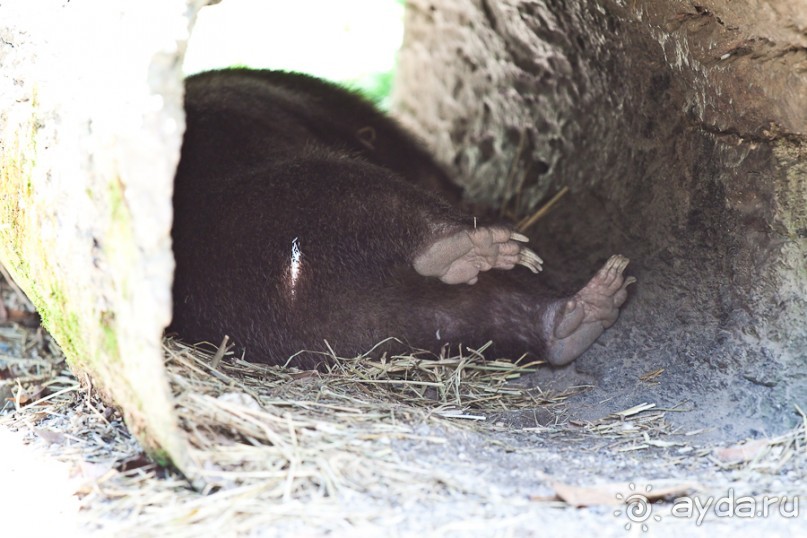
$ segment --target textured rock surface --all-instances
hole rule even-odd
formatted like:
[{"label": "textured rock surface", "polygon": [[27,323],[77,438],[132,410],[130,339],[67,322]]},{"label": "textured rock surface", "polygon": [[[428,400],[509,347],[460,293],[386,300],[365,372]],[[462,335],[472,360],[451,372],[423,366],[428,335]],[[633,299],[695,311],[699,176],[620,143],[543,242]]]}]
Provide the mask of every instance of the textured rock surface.
[{"label": "textured rock surface", "polygon": [[[807,78],[807,4],[802,0],[775,3],[711,1],[524,2],[508,0],[411,0],[393,107],[402,120],[428,141],[442,161],[452,168],[472,198],[496,205],[519,217],[529,214],[543,199],[568,185],[570,192],[549,215],[532,228],[533,244],[546,261],[546,278],[559,289],[577,286],[612,252],[627,255],[639,282],[618,324],[572,367],[539,379],[547,384],[563,378],[592,381],[597,387],[578,401],[582,418],[646,401],[692,410],[676,416],[685,428],[707,427],[715,437],[736,437],[780,430],[796,422],[793,404],[807,401]],[[657,385],[641,382],[640,375],[664,368]]]},{"label": "textured rock surface", "polygon": [[170,287],[173,268],[170,240],[172,184],[184,125],[180,61],[192,11],[183,0],[127,4],[97,1],[64,1],[30,2],[19,0],[0,4],[0,191],[0,257],[40,312],[46,327],[57,339],[78,375],[121,407],[130,426],[159,459],[169,456],[181,467],[186,467],[184,441],[176,435],[176,422],[162,363],[161,332],[170,319]]}]

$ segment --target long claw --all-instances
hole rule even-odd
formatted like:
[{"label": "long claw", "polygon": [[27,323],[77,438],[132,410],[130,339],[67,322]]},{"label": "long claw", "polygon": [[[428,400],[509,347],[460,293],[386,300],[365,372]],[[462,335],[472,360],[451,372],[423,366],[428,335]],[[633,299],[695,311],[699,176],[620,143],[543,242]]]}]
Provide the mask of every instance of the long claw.
[{"label": "long claw", "polygon": [[527,248],[523,248],[520,253],[518,263],[528,268],[534,273],[539,273],[542,269],[543,260],[533,251]]},{"label": "long claw", "polygon": [[521,253],[522,255],[526,256],[535,261],[539,264],[543,264],[544,262],[541,257],[537,255],[534,251],[528,248],[522,248]]},{"label": "long claw", "polygon": [[536,267],[527,261],[521,260],[517,263],[527,268],[532,272],[537,274],[542,269]]},{"label": "long claw", "polygon": [[522,242],[524,243],[529,242],[529,238],[524,235],[517,232],[511,232],[510,239],[514,240],[515,241]]}]

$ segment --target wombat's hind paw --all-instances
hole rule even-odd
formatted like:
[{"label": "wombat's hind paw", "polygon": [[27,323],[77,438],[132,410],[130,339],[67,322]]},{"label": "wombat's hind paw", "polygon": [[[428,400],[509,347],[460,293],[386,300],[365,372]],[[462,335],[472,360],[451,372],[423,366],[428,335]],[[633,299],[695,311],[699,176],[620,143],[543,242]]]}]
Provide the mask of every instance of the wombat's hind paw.
[{"label": "wombat's hind paw", "polygon": [[535,273],[541,271],[543,261],[536,253],[521,244],[529,240],[524,236],[512,231],[505,227],[493,226],[464,230],[442,238],[429,245],[423,252],[414,258],[413,267],[420,275],[435,277],[448,284],[474,284],[478,279],[479,272],[495,269],[510,270],[518,264],[526,267]]},{"label": "wombat's hind paw", "polygon": [[558,301],[554,307],[548,310],[547,358],[553,365],[561,365],[569,363],[585,351],[605,329],[611,326],[616,320],[621,306],[627,298],[627,286],[637,281],[633,276],[624,278],[623,273],[630,260],[620,255],[613,255],[586,285],[572,297]]}]

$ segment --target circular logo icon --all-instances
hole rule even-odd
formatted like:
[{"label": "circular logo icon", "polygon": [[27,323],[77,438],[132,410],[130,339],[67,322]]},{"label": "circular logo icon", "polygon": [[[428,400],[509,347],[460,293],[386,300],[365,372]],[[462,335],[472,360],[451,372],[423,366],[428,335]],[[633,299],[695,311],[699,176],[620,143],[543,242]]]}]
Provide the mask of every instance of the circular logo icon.
[{"label": "circular logo icon", "polygon": [[[620,493],[616,493],[616,499],[622,502],[626,505],[624,509],[615,510],[614,515],[620,518],[623,514],[627,517],[628,521],[625,525],[625,530],[630,530],[634,524],[640,524],[643,532],[647,532],[650,529],[647,523],[651,518],[657,522],[661,521],[661,516],[653,514],[653,507],[648,498],[644,493],[636,492],[636,485],[630,482],[629,487],[631,491],[627,496]],[[651,485],[645,487],[645,493],[649,493],[652,489]]]}]

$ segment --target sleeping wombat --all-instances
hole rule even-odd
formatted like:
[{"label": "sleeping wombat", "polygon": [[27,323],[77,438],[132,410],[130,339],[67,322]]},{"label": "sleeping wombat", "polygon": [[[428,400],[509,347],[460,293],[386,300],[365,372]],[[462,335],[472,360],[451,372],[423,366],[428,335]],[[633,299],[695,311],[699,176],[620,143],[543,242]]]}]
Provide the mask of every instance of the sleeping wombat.
[{"label": "sleeping wombat", "polygon": [[411,136],[357,95],[309,76],[277,72],[231,69],[194,75],[186,80],[187,127],[175,183],[173,243],[176,263],[173,330],[186,340],[219,341],[225,333],[246,349],[251,360],[281,364],[300,350],[291,364],[308,368],[321,363],[328,345],[340,356],[357,356],[384,340],[383,350],[402,351],[411,347],[439,352],[445,344],[479,347],[492,339],[495,354],[516,357],[526,352],[560,366],[576,358],[616,319],[632,279],[622,277],[628,259],[614,255],[583,289],[568,298],[549,298],[534,273],[541,269],[541,259],[523,244],[528,239],[502,224],[485,225],[458,209],[460,191]]}]

